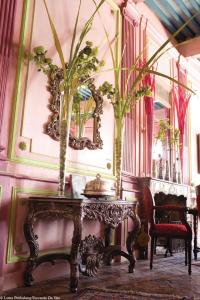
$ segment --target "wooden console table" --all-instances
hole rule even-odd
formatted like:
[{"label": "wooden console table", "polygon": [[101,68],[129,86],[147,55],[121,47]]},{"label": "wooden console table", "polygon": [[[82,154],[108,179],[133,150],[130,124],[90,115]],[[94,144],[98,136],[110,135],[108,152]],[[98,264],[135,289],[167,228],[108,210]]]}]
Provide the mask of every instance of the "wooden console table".
[{"label": "wooden console table", "polygon": [[[30,286],[33,280],[32,273],[34,269],[42,263],[47,261],[52,262],[56,259],[65,259],[69,261],[70,265],[70,288],[72,292],[76,292],[78,287],[79,277],[79,268],[81,272],[80,256],[90,244],[94,249],[98,246],[100,250],[97,256],[92,255],[91,260],[89,260],[97,264],[93,267],[97,267],[99,263],[98,259],[103,258],[108,264],[115,255],[125,256],[124,257],[129,260],[129,272],[132,273],[135,266],[135,259],[133,251],[135,238],[140,229],[140,220],[136,213],[137,202],[135,201],[129,202],[121,200],[117,201],[102,199],[72,199],[57,197],[50,197],[39,196],[35,197],[29,197],[29,210],[24,225],[24,234],[30,250],[30,255],[28,259],[24,275],[24,282],[26,286]],[[37,219],[52,218],[52,219],[61,218],[72,220],[74,224],[74,228],[71,246],[71,250],[70,254],[60,253],[47,254],[39,257],[39,245],[37,241],[38,237],[34,232],[34,225]],[[129,216],[134,223],[133,230],[128,235],[126,242],[127,253],[123,251],[118,247],[110,245],[110,232],[112,228],[116,228],[122,221],[128,218]],[[90,236],[84,240],[82,240],[82,233],[83,219],[92,220],[98,220],[105,224],[105,239],[103,242],[93,236]]]}]

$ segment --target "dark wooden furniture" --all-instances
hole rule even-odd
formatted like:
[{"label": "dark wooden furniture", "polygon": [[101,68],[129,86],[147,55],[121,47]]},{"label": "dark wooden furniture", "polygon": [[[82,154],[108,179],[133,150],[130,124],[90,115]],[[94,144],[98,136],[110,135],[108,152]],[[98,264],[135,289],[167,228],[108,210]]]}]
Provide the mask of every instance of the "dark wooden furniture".
[{"label": "dark wooden furniture", "polygon": [[200,247],[198,247],[197,242],[197,238],[198,224],[198,220],[200,217],[200,185],[198,185],[195,187],[196,195],[196,207],[191,209],[189,209],[189,213],[193,215],[193,223],[194,241],[194,250],[193,248],[194,256],[195,260],[197,260],[197,255],[200,251]]},{"label": "dark wooden furniture", "polygon": [[[56,259],[65,259],[69,261],[70,265],[70,288],[72,292],[76,292],[77,290],[79,278],[79,270],[89,276],[92,268],[88,269],[86,264],[86,271],[82,269],[79,259],[79,255],[81,255],[82,260],[93,264],[93,269],[98,268],[100,259],[102,259],[109,264],[112,258],[116,255],[124,256],[125,258],[129,260],[129,273],[133,272],[135,265],[135,259],[133,251],[135,238],[140,229],[140,220],[136,213],[137,202],[135,201],[130,202],[121,200],[120,201],[116,201],[105,199],[70,199],[58,197],[29,197],[29,209],[27,217],[24,224],[24,234],[30,249],[30,255],[28,259],[24,276],[24,282],[26,286],[30,286],[33,280],[32,273],[34,269],[42,263],[47,261],[52,262]],[[43,219],[45,218],[61,218],[73,220],[74,228],[71,246],[71,250],[70,254],[62,253],[47,254],[39,257],[39,245],[37,241],[38,238],[34,232],[34,225],[37,219]],[[110,245],[110,232],[112,228],[116,228],[122,221],[128,218],[129,216],[134,224],[132,231],[127,236],[126,244],[127,252],[121,250],[119,247]],[[92,220],[98,220],[105,224],[105,237],[104,241],[90,235],[90,236],[82,240],[82,235],[83,219]]]},{"label": "dark wooden furniture", "polygon": [[[176,183],[171,181],[162,180],[157,178],[149,177],[138,177],[138,182],[140,187],[141,195],[141,201],[143,198],[143,193],[145,185],[149,186],[156,205],[160,205],[171,204],[179,205],[183,207],[187,207],[187,200],[190,196],[190,186],[183,184]],[[175,240],[171,241],[163,239],[159,239],[157,245],[162,245],[166,248],[165,257],[168,253],[172,254],[173,251],[183,251],[185,246],[183,241],[179,240]],[[166,212],[164,217],[162,212],[156,212],[156,222],[162,221],[162,215],[166,220],[167,214]],[[144,226],[146,231],[148,230],[147,225],[145,219],[141,213],[141,221]],[[147,259],[148,255],[147,247],[141,256]],[[176,224],[177,218],[175,212],[171,218]],[[156,247],[155,250],[156,252]]]},{"label": "dark wooden furniture", "polygon": [[200,249],[197,245],[197,238],[198,222],[198,212],[197,208],[188,208],[188,213],[192,215],[193,219],[192,224],[193,222],[193,249],[194,259],[197,260],[197,255],[199,251],[200,253]]},{"label": "dark wooden furniture", "polygon": [[[144,186],[143,201],[145,214],[147,218],[150,225],[149,230],[149,234],[151,237],[150,263],[150,269],[152,269],[153,263],[153,258],[155,243],[158,238],[163,237],[169,240],[176,239],[180,239],[184,240],[185,244],[185,265],[188,265],[188,270],[189,276],[191,273],[191,262],[192,234],[192,230],[190,226],[187,221],[186,214],[187,216],[187,208],[179,205],[169,205],[155,206],[152,194],[149,187],[146,185]],[[158,212],[157,211],[164,214],[166,210],[169,213],[178,214],[179,218],[180,224],[168,223],[168,222],[156,224],[154,216],[154,212]]]},{"label": "dark wooden furniture", "polygon": [[154,198],[154,195],[160,192],[162,192],[165,194],[170,194],[174,195],[181,196],[181,195],[187,198],[189,198],[190,194],[190,186],[183,184],[181,184],[170,181],[163,180],[151,177],[138,177],[138,182],[142,193],[144,185],[148,185],[150,188],[151,192]]}]

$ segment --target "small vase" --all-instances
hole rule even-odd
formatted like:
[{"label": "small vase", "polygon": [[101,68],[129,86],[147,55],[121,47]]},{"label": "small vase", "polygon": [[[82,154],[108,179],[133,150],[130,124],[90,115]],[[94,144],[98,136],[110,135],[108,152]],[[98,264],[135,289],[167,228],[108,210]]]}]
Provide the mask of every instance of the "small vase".
[{"label": "small vase", "polygon": [[169,164],[168,160],[166,160],[165,167],[165,175],[164,179],[167,181],[169,181]]},{"label": "small vase", "polygon": [[178,168],[177,173],[177,179],[178,183],[182,184],[180,183],[182,183],[181,180],[181,169],[180,162],[179,158],[175,159],[177,160],[177,170]]},{"label": "small vase", "polygon": [[152,161],[152,177],[156,178],[156,174],[157,176],[156,171],[156,161],[154,158]]},{"label": "small vase", "polygon": [[172,177],[172,181],[176,183],[177,181],[177,176],[176,163],[173,163]]},{"label": "small vase", "polygon": [[158,177],[159,179],[163,179],[163,163],[162,158],[163,157],[159,156],[160,157],[159,161],[158,170]]}]

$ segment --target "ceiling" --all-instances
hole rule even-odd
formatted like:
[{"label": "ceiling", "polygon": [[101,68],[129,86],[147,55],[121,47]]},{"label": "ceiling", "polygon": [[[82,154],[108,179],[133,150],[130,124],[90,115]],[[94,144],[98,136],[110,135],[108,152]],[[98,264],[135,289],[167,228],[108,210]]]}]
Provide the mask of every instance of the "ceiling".
[{"label": "ceiling", "polygon": [[[160,20],[166,29],[172,34],[178,30],[188,19],[196,13],[200,11],[200,0],[144,0],[144,2],[156,15]],[[176,39],[178,43],[187,42],[179,46],[179,51],[185,56],[196,56],[200,58],[200,14],[198,14],[195,18],[191,20],[189,24],[177,35]]]}]

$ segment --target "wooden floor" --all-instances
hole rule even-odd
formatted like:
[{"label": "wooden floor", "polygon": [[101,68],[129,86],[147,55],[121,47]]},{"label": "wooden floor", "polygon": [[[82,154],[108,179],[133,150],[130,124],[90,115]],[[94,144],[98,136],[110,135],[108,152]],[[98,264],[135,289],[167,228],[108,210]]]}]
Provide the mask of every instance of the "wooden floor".
[{"label": "wooden floor", "polygon": [[[139,291],[141,292],[165,294],[172,294],[182,296],[192,297],[196,300],[200,300],[200,258],[196,261],[192,261],[192,276],[188,275],[187,267],[184,264],[184,254],[177,253],[170,257],[164,258],[163,254],[157,255],[154,261],[153,270],[149,270],[149,261],[145,260],[137,260],[136,267],[134,274],[130,274],[127,272],[128,268],[128,263],[125,262],[112,264],[112,266],[102,266],[99,271],[97,277],[90,278],[80,275],[79,290],[83,289],[86,287],[94,287],[112,289]],[[59,300],[72,299],[72,295],[69,291],[69,277],[62,278],[58,278],[50,281],[45,281],[40,283],[36,283],[31,287],[20,288],[8,291],[3,295],[10,296],[57,296]]]}]

